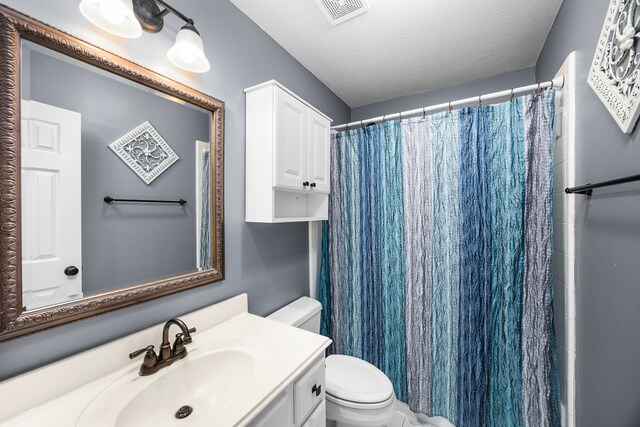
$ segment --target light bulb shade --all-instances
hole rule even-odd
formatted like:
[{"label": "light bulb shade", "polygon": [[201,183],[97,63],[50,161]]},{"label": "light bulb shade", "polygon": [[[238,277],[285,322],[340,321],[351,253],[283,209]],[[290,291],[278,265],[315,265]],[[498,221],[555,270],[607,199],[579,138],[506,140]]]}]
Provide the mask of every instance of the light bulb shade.
[{"label": "light bulb shade", "polygon": [[197,73],[202,73],[206,72],[210,69],[210,65],[204,53],[202,40],[199,34],[193,25],[187,24],[178,32],[174,46],[167,52],[168,59],[175,65],[185,70]]},{"label": "light bulb shade", "polygon": [[83,16],[92,23],[102,29],[114,35],[126,38],[137,38],[143,33],[140,25],[134,14],[131,0],[80,0],[79,8]]}]

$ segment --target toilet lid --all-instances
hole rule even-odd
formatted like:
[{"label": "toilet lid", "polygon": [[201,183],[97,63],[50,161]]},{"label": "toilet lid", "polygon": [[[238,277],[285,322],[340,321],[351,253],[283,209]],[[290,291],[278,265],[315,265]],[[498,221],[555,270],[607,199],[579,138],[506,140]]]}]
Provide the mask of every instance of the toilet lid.
[{"label": "toilet lid", "polygon": [[381,371],[371,364],[363,360],[349,356],[341,355],[332,355],[326,358],[326,389],[327,393],[340,399],[361,403],[378,403],[388,400],[393,394],[393,385],[387,376]]}]

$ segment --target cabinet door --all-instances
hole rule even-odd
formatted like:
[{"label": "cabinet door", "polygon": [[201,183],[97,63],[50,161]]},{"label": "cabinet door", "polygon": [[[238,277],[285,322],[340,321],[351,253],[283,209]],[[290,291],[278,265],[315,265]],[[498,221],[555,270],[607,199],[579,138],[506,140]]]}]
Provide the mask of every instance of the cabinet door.
[{"label": "cabinet door", "polygon": [[315,192],[329,193],[330,189],[329,173],[330,153],[330,121],[316,112],[311,110],[309,111],[309,131],[308,154],[308,170],[307,179],[311,184],[310,189]]},{"label": "cabinet door", "polygon": [[316,406],[325,400],[325,360],[323,356],[305,373],[295,381],[293,389],[294,391],[294,416],[295,424],[299,426],[306,419]]},{"label": "cabinet door", "polygon": [[307,153],[308,121],[308,107],[286,92],[276,87],[275,91],[276,105],[276,132],[274,182],[275,187],[304,190],[303,182],[306,181]]},{"label": "cabinet door", "polygon": [[309,417],[302,427],[326,427],[326,406],[325,401],[322,401],[314,411]]},{"label": "cabinet door", "polygon": [[292,404],[290,387],[286,391],[281,394],[261,413],[249,424],[249,427],[293,427],[292,414]]}]

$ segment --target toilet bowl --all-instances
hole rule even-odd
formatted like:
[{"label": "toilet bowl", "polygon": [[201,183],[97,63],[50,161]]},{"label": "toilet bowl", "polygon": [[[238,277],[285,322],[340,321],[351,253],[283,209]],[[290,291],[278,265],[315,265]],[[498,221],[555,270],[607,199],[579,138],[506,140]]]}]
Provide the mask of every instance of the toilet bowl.
[{"label": "toilet bowl", "polygon": [[369,363],[357,358],[343,355],[331,355],[326,360],[326,396],[327,418],[336,421],[336,427],[367,426],[386,426],[392,419],[396,409],[396,400],[392,384],[385,374]]},{"label": "toilet bowl", "polygon": [[[384,373],[370,363],[354,357],[342,355],[331,355],[326,358],[326,399],[327,427],[399,427],[420,426],[415,416],[404,403],[396,400],[392,383]],[[320,322],[321,304],[312,298],[302,297],[268,316],[268,318],[316,333],[320,332]]]}]

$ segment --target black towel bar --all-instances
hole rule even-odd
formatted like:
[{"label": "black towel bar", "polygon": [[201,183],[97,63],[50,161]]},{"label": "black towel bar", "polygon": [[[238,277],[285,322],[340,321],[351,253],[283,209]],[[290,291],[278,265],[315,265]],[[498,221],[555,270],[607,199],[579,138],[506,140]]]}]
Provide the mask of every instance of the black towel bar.
[{"label": "black towel bar", "polygon": [[183,199],[175,200],[161,200],[139,199],[132,199],[114,198],[110,196],[105,196],[103,200],[107,203],[118,202],[142,203],[150,203],[173,204],[178,204],[183,205],[187,204],[187,201]]},{"label": "black towel bar", "polygon": [[576,187],[566,188],[564,193],[571,194],[581,194],[591,196],[593,192],[593,189],[605,187],[627,183],[631,182],[640,181],[640,174],[634,175],[617,179],[596,183],[594,184],[590,183]]}]

